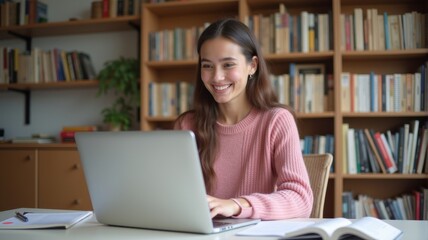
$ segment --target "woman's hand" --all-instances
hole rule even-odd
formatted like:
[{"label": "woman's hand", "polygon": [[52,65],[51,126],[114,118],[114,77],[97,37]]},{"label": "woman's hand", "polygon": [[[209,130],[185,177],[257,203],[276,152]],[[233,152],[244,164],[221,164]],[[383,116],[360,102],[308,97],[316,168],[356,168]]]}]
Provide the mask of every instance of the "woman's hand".
[{"label": "woman's hand", "polygon": [[[212,219],[213,218],[218,215],[221,215],[225,217],[230,217],[236,215],[238,215],[241,211],[241,207],[231,199],[221,199],[217,198],[207,195],[207,199],[211,214]],[[242,200],[248,203],[244,205],[248,205],[250,204],[246,201],[242,199],[237,199],[238,201]]]}]

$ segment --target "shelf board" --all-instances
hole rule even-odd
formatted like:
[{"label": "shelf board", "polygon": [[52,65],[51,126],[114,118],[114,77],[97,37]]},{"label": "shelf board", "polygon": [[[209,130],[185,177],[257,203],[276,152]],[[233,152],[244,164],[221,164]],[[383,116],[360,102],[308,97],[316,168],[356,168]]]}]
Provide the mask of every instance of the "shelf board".
[{"label": "shelf board", "polygon": [[[287,8],[302,7],[306,7],[309,5],[321,5],[325,6],[326,5],[331,4],[332,0],[286,0],[285,4]],[[264,1],[256,0],[247,0],[248,4],[251,8],[258,9],[272,8],[272,6],[277,6],[279,1],[277,0],[262,0]]]},{"label": "shelf board", "polygon": [[305,53],[301,52],[283,53],[274,54],[270,53],[265,55],[266,60],[270,62],[283,61],[298,61],[300,60],[315,61],[333,59],[334,53],[333,51],[324,51],[322,52],[313,52]]},{"label": "shelf board", "polygon": [[[344,5],[360,5],[375,4],[387,4],[391,5],[392,4],[396,5],[399,4],[403,4],[403,2],[402,0],[375,0],[377,1],[369,0],[341,0],[341,4]],[[417,3],[422,2],[419,0],[407,0],[405,1],[407,4],[412,3]]]},{"label": "shelf board", "polygon": [[303,118],[307,119],[308,118],[334,118],[335,115],[334,112],[330,112],[314,113],[301,113],[297,112],[296,114],[297,118],[303,119]]},{"label": "shelf board", "polygon": [[158,16],[170,17],[171,16],[177,16],[193,14],[198,14],[218,12],[226,12],[230,11],[234,12],[238,12],[239,6],[239,1],[235,0],[203,0],[198,1],[175,1],[160,3],[149,3],[145,4],[145,8]]},{"label": "shelf board", "polygon": [[3,148],[7,148],[5,149],[12,148],[65,148],[76,149],[77,147],[75,143],[63,143],[57,142],[59,143],[40,144],[34,143],[1,143],[0,145],[0,149]]},{"label": "shelf board", "polygon": [[360,173],[362,174],[347,174],[343,175],[344,180],[345,179],[368,179],[372,180],[379,179],[379,180],[386,179],[428,179],[428,174],[384,174],[364,173],[366,174]]},{"label": "shelf board", "polygon": [[123,17],[95,19],[87,19],[71,21],[55,22],[42,23],[3,27],[0,28],[0,40],[13,38],[17,37],[12,34],[16,34],[25,37],[37,37],[56,36],[78,34],[83,34],[107,32],[133,30],[135,27],[140,25],[140,16],[125,16]]},{"label": "shelf board", "polygon": [[193,59],[195,60],[182,60],[162,61],[150,61],[146,62],[146,65],[151,68],[156,69],[166,69],[173,68],[192,67],[196,67],[197,65],[197,60]]},{"label": "shelf board", "polygon": [[375,51],[345,51],[341,53],[344,60],[367,60],[368,58],[373,59],[400,59],[407,58],[424,57],[428,57],[428,50],[427,48],[424,48],[420,49],[415,49],[397,50]]},{"label": "shelf board", "polygon": [[22,90],[43,89],[58,89],[79,88],[86,88],[97,87],[98,85],[98,81],[96,80],[77,80],[79,81],[63,82],[41,83],[27,83],[5,84],[0,84],[0,89],[4,90],[11,89]]},{"label": "shelf board", "polygon": [[422,111],[424,112],[375,112],[359,113],[361,112],[354,113],[356,112],[350,113],[342,113],[343,117],[352,118],[357,118],[376,117],[382,118],[385,117],[421,117],[428,116],[428,112],[426,111]]}]

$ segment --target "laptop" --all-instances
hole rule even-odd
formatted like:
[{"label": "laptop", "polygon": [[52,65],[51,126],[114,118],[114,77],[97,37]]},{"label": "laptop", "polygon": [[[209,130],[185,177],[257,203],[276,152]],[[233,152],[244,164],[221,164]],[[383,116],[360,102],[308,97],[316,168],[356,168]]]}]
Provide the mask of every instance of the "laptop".
[{"label": "laptop", "polygon": [[160,130],[145,132],[140,131],[114,132],[82,132],[76,133],[75,138],[94,211],[97,219],[100,223],[118,226],[199,233],[207,234],[219,232],[258,223],[259,219],[235,219],[231,218],[215,219],[211,219],[206,197],[206,192],[194,133],[190,131]]}]

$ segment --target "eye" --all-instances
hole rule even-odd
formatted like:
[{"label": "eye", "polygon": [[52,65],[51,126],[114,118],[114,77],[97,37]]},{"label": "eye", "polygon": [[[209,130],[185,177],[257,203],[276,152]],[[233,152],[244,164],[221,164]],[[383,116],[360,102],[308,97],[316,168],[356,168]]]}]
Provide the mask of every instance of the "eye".
[{"label": "eye", "polygon": [[202,63],[201,66],[201,68],[208,69],[209,69],[213,68],[213,65],[211,64],[206,63]]},{"label": "eye", "polygon": [[226,68],[230,68],[236,65],[235,63],[231,62],[227,63],[225,63],[224,66]]}]

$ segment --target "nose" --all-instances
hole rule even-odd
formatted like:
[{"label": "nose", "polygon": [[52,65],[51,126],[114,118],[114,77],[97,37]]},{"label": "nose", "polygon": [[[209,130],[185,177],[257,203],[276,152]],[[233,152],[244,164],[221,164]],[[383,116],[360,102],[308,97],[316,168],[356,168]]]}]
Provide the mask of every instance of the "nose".
[{"label": "nose", "polygon": [[220,81],[224,80],[225,76],[225,72],[220,68],[215,68],[214,73],[214,80],[216,81]]}]

